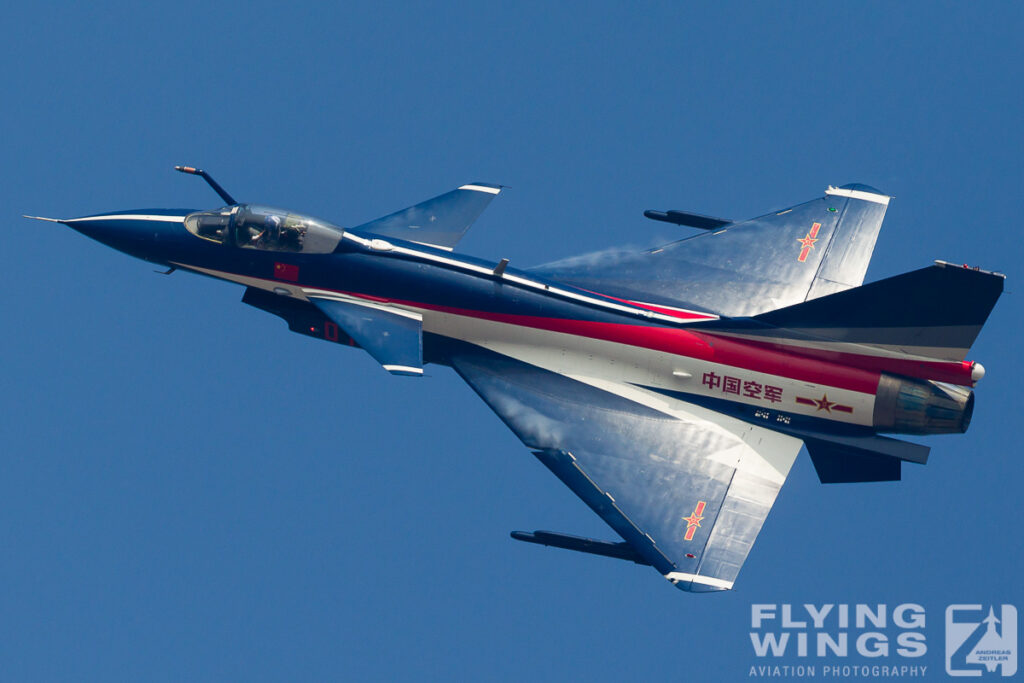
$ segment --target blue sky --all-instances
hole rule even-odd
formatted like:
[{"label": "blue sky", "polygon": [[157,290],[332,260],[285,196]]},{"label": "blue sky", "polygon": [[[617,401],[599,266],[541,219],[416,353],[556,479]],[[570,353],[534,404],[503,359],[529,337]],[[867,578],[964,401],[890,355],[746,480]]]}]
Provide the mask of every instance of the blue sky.
[{"label": "blue sky", "polygon": [[[1023,469],[1020,444],[1020,219],[1024,10],[1012,3],[715,3],[713,7],[668,3],[260,4],[183,3],[140,8],[133,4],[23,4],[5,10],[0,203],[6,213],[0,430],[0,670],[12,680],[401,679],[740,679],[756,663],[749,638],[751,603],[920,603],[928,609],[928,654],[916,662],[942,672],[942,613],[948,603],[1013,603],[1024,608],[1017,501]],[[452,372],[435,367],[424,382],[386,376],[369,357],[289,333],[281,321],[239,303],[241,288],[179,273],[169,277],[59,226],[24,221],[21,213],[67,217],[129,207],[213,207],[217,199],[202,182],[172,172],[175,163],[203,166],[239,199],[283,206],[352,226],[476,179],[509,185],[460,245],[467,252],[524,266],[616,244],[646,246],[681,234],[641,216],[645,208],[677,208],[741,219],[822,195],[826,185],[862,181],[894,195],[867,279],[878,279],[944,259],[1007,272],[1007,290],[970,355],[988,368],[968,435],[922,439],[934,452],[927,467],[906,467],[902,483],[823,487],[801,455],[732,593],[694,596],[676,591],[647,568],[513,542],[508,530],[541,528],[611,538],[603,523],[541,466]]]}]

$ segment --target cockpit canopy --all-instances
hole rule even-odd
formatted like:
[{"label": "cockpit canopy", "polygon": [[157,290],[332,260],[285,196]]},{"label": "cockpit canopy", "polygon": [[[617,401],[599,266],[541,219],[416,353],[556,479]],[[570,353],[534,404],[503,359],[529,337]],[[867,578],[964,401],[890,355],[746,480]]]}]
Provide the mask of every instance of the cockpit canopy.
[{"label": "cockpit canopy", "polygon": [[185,218],[185,226],[191,233],[205,240],[237,247],[274,251],[313,253],[330,253],[334,251],[344,232],[341,228],[311,217],[259,205],[242,204],[211,211],[191,214]]}]

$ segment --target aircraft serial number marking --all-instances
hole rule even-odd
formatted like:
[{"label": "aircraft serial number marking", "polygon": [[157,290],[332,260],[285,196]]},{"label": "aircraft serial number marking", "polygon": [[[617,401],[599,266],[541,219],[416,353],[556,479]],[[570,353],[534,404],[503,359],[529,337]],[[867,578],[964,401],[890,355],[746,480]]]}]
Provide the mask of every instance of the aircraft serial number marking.
[{"label": "aircraft serial number marking", "polygon": [[754,412],[754,417],[760,419],[767,421],[771,421],[773,415],[776,423],[788,425],[792,422],[790,416],[763,409],[759,409]]}]

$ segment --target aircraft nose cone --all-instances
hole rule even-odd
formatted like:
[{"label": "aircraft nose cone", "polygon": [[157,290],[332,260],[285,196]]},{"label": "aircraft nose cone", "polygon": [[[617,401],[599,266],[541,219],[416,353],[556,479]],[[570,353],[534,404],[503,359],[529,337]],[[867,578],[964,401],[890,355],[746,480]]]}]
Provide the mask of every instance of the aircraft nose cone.
[{"label": "aircraft nose cone", "polygon": [[68,219],[61,222],[86,236],[105,244],[116,247],[117,245],[126,241],[138,241],[141,237],[139,226],[133,225],[133,221],[100,217],[82,217],[84,218]]},{"label": "aircraft nose cone", "polygon": [[89,216],[59,221],[90,238],[124,253],[146,260],[159,260],[157,252],[160,247],[160,231],[171,223],[162,222],[165,217],[148,216],[129,213]]}]

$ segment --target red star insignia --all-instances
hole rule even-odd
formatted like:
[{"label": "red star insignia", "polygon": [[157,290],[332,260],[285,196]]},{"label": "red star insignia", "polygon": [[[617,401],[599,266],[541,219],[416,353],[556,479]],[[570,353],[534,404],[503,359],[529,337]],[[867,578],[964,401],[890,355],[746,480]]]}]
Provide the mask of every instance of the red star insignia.
[{"label": "red star insignia", "polygon": [[822,399],[815,399],[814,401],[817,406],[817,410],[824,410],[827,412],[831,413],[831,408],[837,404],[832,402],[827,399],[827,395],[823,395]]},{"label": "red star insignia", "polygon": [[687,526],[684,537],[687,542],[693,540],[696,530],[700,525],[706,505],[706,501],[699,501],[696,505],[693,511],[689,517],[683,517],[682,519],[687,522]]},{"label": "red star insignia", "polygon": [[817,236],[821,227],[821,223],[813,223],[805,237],[796,240],[802,247],[797,260],[800,262],[805,262],[818,239]]}]

